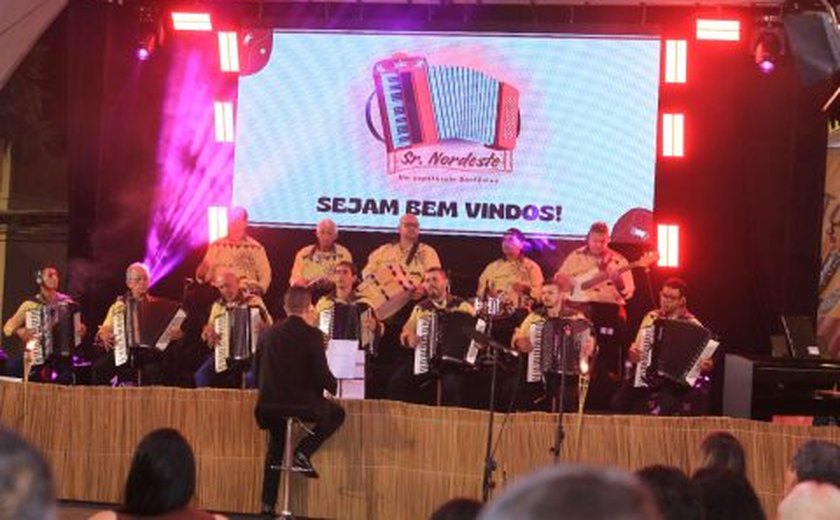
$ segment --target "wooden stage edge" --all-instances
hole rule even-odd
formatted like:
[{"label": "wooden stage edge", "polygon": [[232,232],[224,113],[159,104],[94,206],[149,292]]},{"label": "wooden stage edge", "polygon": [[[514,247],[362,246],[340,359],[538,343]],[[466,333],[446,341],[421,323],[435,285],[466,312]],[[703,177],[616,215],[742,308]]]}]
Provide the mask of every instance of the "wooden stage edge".
[{"label": "wooden stage edge", "polygon": [[[133,450],[141,437],[155,428],[172,427],[181,431],[193,446],[198,464],[197,506],[214,511],[255,514],[259,508],[266,433],[259,430],[253,417],[255,391],[153,387],[137,388],[73,387],[0,382],[0,421],[27,437],[45,453],[53,468],[60,500],[119,503]],[[488,412],[371,400],[343,402],[348,416],[343,428],[312,458],[322,477],[317,480],[293,479],[293,511],[303,516],[323,518],[426,518],[440,503],[457,496],[480,498]],[[584,415],[579,437],[577,414],[566,414],[564,424],[567,435],[560,458],[564,462],[617,466],[631,471],[653,464],[673,465],[692,472],[697,460],[697,448],[704,436],[715,430],[729,431],[739,438],[747,450],[748,474],[767,512],[772,516],[781,497],[785,467],[799,445],[812,437],[840,443],[840,428],[781,425],[725,417],[669,418],[609,415]],[[497,450],[496,492],[519,476],[550,463],[556,416],[543,413],[512,414],[507,421]],[[494,435],[498,436],[504,420],[497,415]]]}]

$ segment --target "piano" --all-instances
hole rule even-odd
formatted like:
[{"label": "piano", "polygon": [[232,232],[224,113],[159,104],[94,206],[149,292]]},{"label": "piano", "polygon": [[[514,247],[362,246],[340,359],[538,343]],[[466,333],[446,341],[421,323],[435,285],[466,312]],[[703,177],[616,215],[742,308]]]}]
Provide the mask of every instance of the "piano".
[{"label": "piano", "polygon": [[840,361],[824,359],[777,358],[726,354],[724,368],[723,415],[734,417],[768,420],[774,415],[815,415],[834,416],[840,412]]}]

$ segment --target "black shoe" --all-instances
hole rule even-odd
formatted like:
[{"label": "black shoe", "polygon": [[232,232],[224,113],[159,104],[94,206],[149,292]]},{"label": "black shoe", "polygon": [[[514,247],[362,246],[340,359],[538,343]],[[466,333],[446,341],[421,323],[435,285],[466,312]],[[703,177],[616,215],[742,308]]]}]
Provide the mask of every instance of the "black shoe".
[{"label": "black shoe", "polygon": [[270,518],[275,519],[277,516],[274,506],[272,505],[263,504],[261,511],[261,517],[266,518]]},{"label": "black shoe", "polygon": [[293,463],[292,467],[293,471],[298,472],[309,478],[319,478],[319,475],[306,454],[298,451],[294,455]]}]

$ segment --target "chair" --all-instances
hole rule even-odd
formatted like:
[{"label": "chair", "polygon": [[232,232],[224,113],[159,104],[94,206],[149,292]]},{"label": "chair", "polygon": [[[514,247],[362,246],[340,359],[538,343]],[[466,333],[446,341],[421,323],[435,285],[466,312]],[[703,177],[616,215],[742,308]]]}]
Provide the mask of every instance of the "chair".
[{"label": "chair", "polygon": [[292,473],[301,470],[294,468],[292,438],[293,440],[293,429],[296,422],[309,433],[312,432],[303,424],[307,422],[317,422],[317,417],[314,411],[306,406],[288,406],[271,407],[270,418],[264,418],[260,425],[265,429],[271,429],[271,425],[277,425],[279,420],[285,423],[285,436],[283,452],[283,463],[278,467],[272,465],[272,469],[278,469],[283,483],[282,500],[282,509],[278,518],[294,518],[290,508],[291,495],[290,484]]}]

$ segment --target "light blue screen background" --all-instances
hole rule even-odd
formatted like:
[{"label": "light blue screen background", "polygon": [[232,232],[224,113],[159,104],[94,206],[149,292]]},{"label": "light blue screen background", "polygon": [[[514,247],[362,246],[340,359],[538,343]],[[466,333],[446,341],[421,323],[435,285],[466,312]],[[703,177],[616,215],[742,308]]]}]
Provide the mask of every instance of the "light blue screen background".
[{"label": "light blue screen background", "polygon": [[[653,208],[660,51],[659,38],[615,36],[497,35],[301,32],[275,32],[270,62],[256,74],[239,78],[233,203],[248,208],[252,222],[290,226],[312,226],[327,215],[343,227],[394,230],[397,216],[323,213],[316,210],[318,196],[400,199],[400,214],[406,199],[459,201],[459,217],[421,217],[422,228],[445,233],[499,233],[514,225],[529,233],[572,236],[585,234],[593,220],[614,222],[630,208]],[[372,65],[398,52],[426,58],[430,65],[469,66],[515,86],[520,92],[521,131],[513,155],[513,172],[479,174],[495,180],[494,184],[402,181],[386,172],[386,148],[369,133],[365,118],[365,105],[374,88]],[[464,202],[479,202],[563,206],[561,221],[469,219],[463,210]],[[378,109],[372,119],[379,127]],[[453,176],[442,169],[440,175]]]}]

